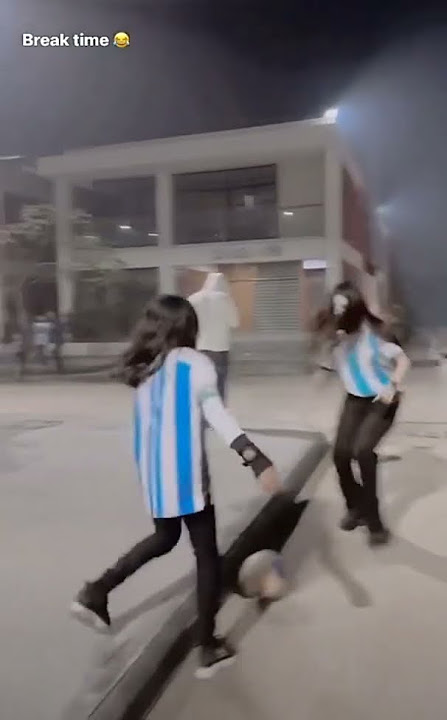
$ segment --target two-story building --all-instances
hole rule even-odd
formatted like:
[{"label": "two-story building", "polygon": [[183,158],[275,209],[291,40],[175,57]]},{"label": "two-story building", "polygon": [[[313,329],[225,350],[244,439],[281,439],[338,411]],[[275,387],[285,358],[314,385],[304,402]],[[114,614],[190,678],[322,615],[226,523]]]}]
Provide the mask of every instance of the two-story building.
[{"label": "two-story building", "polygon": [[[38,173],[53,182],[56,217],[58,298],[60,313],[71,316],[84,301],[88,268],[80,263],[71,220],[73,207],[81,203],[92,214],[94,234],[109,251],[102,261],[104,268],[118,266],[152,291],[191,293],[202,283],[206,272],[216,268],[226,273],[241,315],[240,336],[257,337],[297,336],[307,328],[310,317],[326,291],[345,276],[363,283],[372,250],[366,197],[347,160],[334,122],[322,119],[70,151],[58,156],[40,158],[37,165]],[[108,301],[103,295],[95,302],[105,310]]]}]

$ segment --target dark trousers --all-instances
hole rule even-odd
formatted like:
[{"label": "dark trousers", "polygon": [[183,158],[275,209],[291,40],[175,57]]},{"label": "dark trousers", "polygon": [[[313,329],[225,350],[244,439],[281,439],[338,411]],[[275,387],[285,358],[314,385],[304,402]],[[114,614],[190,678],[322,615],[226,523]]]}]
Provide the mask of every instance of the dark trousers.
[{"label": "dark trousers", "polygon": [[[375,449],[379,442],[392,426],[399,404],[398,400],[389,406],[377,401],[373,403],[373,398],[364,398],[348,395],[343,408],[339,422],[334,449],[334,460],[338,475],[342,492],[349,510],[359,511],[365,518],[369,528],[373,530],[379,528],[381,524],[377,491],[377,464],[378,460]],[[361,484],[357,483],[353,474],[352,463],[353,459],[357,461],[360,470]]]},{"label": "dark trousers", "polygon": [[211,359],[216,369],[217,377],[218,390],[223,402],[226,400],[226,391],[229,366],[229,352],[227,351],[218,352],[214,351],[205,350],[202,352]]},{"label": "dark trousers", "polygon": [[108,592],[123,582],[140,568],[153,559],[165,555],[175,547],[180,538],[183,521],[187,527],[197,563],[198,641],[200,645],[209,645],[213,637],[215,629],[215,619],[219,606],[221,590],[220,559],[217,546],[215,513],[214,506],[209,505],[201,512],[185,516],[154,520],[155,533],[140,542],[118,560],[115,566],[106,571],[96,582]]}]

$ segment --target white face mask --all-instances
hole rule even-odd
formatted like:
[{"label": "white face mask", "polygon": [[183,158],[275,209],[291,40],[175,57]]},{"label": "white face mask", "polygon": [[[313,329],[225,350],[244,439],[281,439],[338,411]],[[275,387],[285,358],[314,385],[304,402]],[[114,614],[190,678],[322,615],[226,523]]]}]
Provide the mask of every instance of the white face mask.
[{"label": "white face mask", "polygon": [[336,294],[332,300],[332,307],[335,317],[341,317],[344,313],[349,304],[349,300],[347,299],[345,295],[340,294]]}]

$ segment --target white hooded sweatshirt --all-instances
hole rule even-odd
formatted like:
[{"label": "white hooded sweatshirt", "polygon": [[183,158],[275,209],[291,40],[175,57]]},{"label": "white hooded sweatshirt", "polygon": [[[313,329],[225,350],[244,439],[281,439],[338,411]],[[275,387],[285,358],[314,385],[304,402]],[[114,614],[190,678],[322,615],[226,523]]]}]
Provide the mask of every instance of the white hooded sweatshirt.
[{"label": "white hooded sweatshirt", "polygon": [[201,290],[190,296],[189,300],[196,311],[199,322],[199,334],[197,346],[197,350],[207,350],[217,352],[225,352],[229,350],[231,329],[239,326],[239,320],[237,308],[230,294],[226,280],[222,273],[210,273],[207,278]]}]

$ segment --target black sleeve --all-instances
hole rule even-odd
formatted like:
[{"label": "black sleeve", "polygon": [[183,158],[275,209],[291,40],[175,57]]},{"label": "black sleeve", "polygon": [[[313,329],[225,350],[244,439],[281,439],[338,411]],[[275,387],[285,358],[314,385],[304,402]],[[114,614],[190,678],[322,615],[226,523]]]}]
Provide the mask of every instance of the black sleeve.
[{"label": "black sleeve", "polygon": [[269,458],[261,452],[261,450],[244,434],[242,434],[233,441],[230,447],[239,454],[243,461],[244,466],[249,466],[255,474],[256,478],[273,464]]}]

